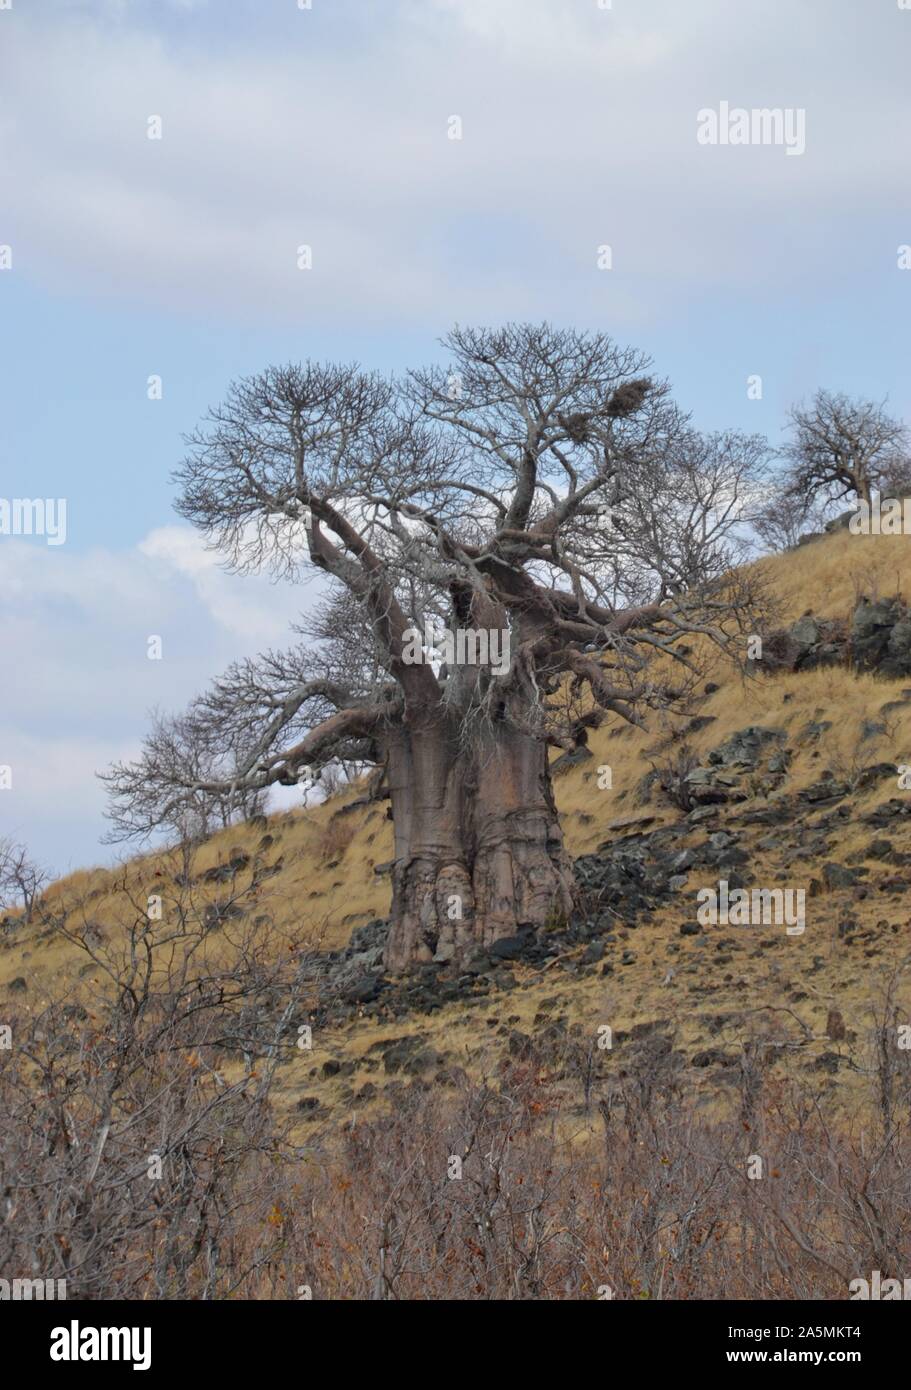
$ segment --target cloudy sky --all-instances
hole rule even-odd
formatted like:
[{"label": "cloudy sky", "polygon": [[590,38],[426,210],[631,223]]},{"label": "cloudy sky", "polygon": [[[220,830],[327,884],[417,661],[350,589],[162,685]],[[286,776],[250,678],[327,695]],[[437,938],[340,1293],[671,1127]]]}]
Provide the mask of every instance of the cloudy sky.
[{"label": "cloudy sky", "polygon": [[[899,248],[911,242],[906,93],[911,53],[911,12],[898,0],[356,0],[76,0],[15,0],[0,12],[0,248],[9,247],[0,277],[0,498],[66,498],[67,543],[50,547],[41,536],[0,535],[0,764],[12,767],[13,788],[0,791],[0,833],[13,833],[59,871],[108,858],[96,770],[137,751],[151,707],[178,708],[232,658],[278,642],[314,593],[226,575],[173,512],[169,474],[181,457],[181,439],[233,378],[277,361],[330,357],[392,370],[437,357],[436,338],[454,322],[496,323],[522,317],[601,329],[650,353],[698,424],[779,433],[785,406],[822,385],[883,398],[907,418],[911,396],[907,344],[911,274],[899,268]],[[704,145],[697,140],[698,113],[721,105],[802,111],[806,150],[792,157],[782,145]],[[147,660],[148,636],[162,636],[163,661]],[[747,377],[762,376],[762,400],[748,398]],[[298,269],[298,248],[311,247],[312,269]],[[151,376],[161,377],[161,400],[147,398]]]}]

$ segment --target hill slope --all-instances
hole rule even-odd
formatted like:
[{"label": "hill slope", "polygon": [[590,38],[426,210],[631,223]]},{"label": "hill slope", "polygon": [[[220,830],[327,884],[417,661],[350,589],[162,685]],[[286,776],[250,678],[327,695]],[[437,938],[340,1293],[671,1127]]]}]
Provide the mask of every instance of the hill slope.
[{"label": "hill slope", "polygon": [[[670,1035],[681,1081],[711,1107],[738,1077],[747,1045],[763,1042],[773,1071],[803,1070],[849,1110],[859,1093],[868,1047],[886,998],[911,1018],[908,983],[911,793],[900,789],[897,768],[911,761],[911,677],[888,679],[838,666],[774,673],[745,681],[720,663],[688,718],[656,720],[647,731],[611,724],[592,734],[588,749],[555,763],[555,790],[569,850],[577,857],[584,895],[574,924],[555,924],[553,940],[481,960],[455,980],[432,968],[403,983],[384,981],[377,970],[382,915],[388,910],[391,828],[382,802],[365,803],[363,788],[354,787],[317,808],[273,816],[267,826],[238,826],[208,841],[187,865],[169,853],[145,855],[113,870],[86,870],[54,884],[45,898],[59,925],[9,925],[0,942],[0,995],[13,991],[21,1008],[36,1013],[52,999],[81,1000],[105,983],[89,946],[115,946],[127,916],[158,894],[167,913],[183,890],[212,918],[207,952],[229,969],[237,923],[253,924],[264,952],[304,963],[314,1040],[307,1064],[282,1071],[281,1101],[305,1123],[346,1114],[354,1101],[372,1105],[403,1077],[427,1080],[500,1051],[520,1056],[546,1034],[550,1049],[591,1048],[600,1027],[609,1026],[621,1045],[594,1058],[601,1069],[621,1064],[624,1040],[659,1028]],[[809,612],[847,626],[860,601],[911,593],[911,547],[906,539],[839,534],[762,563],[788,625]],[[802,889],[806,894],[806,931],[789,936],[781,926],[700,925],[696,919],[697,892],[721,879],[747,887]],[[598,769],[611,767],[611,787],[600,789]]]}]

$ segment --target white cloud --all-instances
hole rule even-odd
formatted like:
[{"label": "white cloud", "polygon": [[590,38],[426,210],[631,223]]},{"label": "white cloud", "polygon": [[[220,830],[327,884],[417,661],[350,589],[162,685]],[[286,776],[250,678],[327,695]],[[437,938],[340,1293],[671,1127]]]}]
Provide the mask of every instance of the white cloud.
[{"label": "white cloud", "polygon": [[[4,660],[3,715],[0,724],[0,763],[13,767],[13,789],[0,792],[2,823],[57,867],[99,860],[103,797],[94,776],[116,759],[135,756],[152,707],[178,710],[235,658],[294,640],[288,626],[313,602],[317,589],[227,574],[194,530],[176,525],[153,530],[134,551],[53,551],[23,539],[0,539],[0,630]],[[149,661],[147,643],[149,635],[162,637],[163,660]]]},{"label": "white cloud", "polygon": [[555,4],[542,0],[429,0],[412,0],[408,13],[410,21],[430,34],[441,20],[448,20],[455,28],[495,50],[513,66],[517,63],[552,72],[557,65],[576,71],[594,68],[602,78],[626,77],[662,66],[674,52],[676,35],[672,27],[641,27],[633,18],[635,12],[628,4],[600,7],[595,0],[579,5]]},{"label": "white cloud", "polygon": [[110,852],[97,843],[104,829],[105,792],[95,773],[116,761],[137,755],[139,748],[138,740],[116,740],[83,734],[61,737],[50,726],[44,734],[26,734],[18,727],[0,723],[0,747],[12,769],[12,788],[0,792],[4,833],[28,845],[32,856],[59,874],[107,860]]},{"label": "white cloud", "polygon": [[227,632],[262,647],[281,643],[287,635],[288,623],[316,592],[312,587],[272,586],[263,578],[240,577],[226,572],[220,555],[207,548],[199,533],[183,526],[174,525],[155,529],[140,543],[138,550],[158,574],[164,573],[190,580],[200,602],[214,621]]},{"label": "white cloud", "polygon": [[[779,283],[800,283],[839,268],[830,219],[846,195],[870,213],[891,206],[904,178],[904,41],[910,17],[897,9],[860,13],[851,0],[767,0],[628,3],[602,10],[591,0],[404,0],[357,27],[358,6],[341,12],[359,42],[333,44],[316,8],[272,44],[177,45],[170,24],[119,22],[20,14],[4,35],[0,100],[5,169],[0,186],[10,209],[17,267],[46,283],[169,306],[315,323],[407,319],[439,323],[487,316],[495,290],[497,315],[608,313],[622,320],[650,315],[709,286],[752,287],[771,266]],[[696,112],[723,99],[747,105],[794,105],[807,108],[807,154],[794,160],[773,149],[710,150],[695,144]],[[611,243],[618,272],[636,272],[636,284],[596,276],[595,247]],[[296,269],[296,248],[313,246],[313,271]],[[163,140],[145,139],[149,114],[163,117]],[[462,116],[464,140],[447,140],[447,118]]]}]

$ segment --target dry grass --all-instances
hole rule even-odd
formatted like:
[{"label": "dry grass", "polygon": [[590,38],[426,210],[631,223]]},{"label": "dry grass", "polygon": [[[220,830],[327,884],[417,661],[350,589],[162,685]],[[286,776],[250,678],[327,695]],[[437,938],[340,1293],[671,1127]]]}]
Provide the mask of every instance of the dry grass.
[{"label": "dry grass", "polygon": [[847,613],[862,593],[871,599],[896,595],[911,596],[911,542],[906,536],[853,536],[845,530],[787,553],[758,562],[759,568],[767,574],[782,603],[786,621],[793,620],[807,612],[829,617]]},{"label": "dry grass", "polygon": [[[468,1010],[456,1004],[411,1029],[471,1056],[492,1015],[529,1027],[543,1000],[558,991],[568,1020],[590,1031],[607,1018],[622,1029],[653,1018],[673,1019],[688,1050],[718,1043],[705,1023],[707,989],[713,1013],[742,1011],[745,1000],[762,1007],[799,995],[793,1006],[815,1037],[823,1037],[826,1013],[836,1002],[859,1037],[869,1028],[875,983],[901,964],[907,947],[908,908],[874,894],[864,901],[833,893],[816,899],[806,937],[770,953],[743,951],[727,969],[715,967],[714,941],[700,954],[677,930],[692,908],[684,900],[659,912],[653,924],[630,937],[637,960],[611,977],[517,974],[524,984],[508,998]],[[256,909],[280,949],[303,933],[330,949],[344,944],[353,927],[389,911],[389,879],[373,870],[392,856],[392,832],[382,804],[345,809],[360,793],[356,787],[315,808],[271,816],[267,828],[238,825],[200,847],[193,870],[198,894],[212,904],[225,896],[224,884],[200,882],[198,877],[242,852],[270,871],[257,890]],[[786,788],[793,793],[831,771],[837,776],[861,759],[911,763],[911,707],[889,713],[886,736],[863,740],[863,728],[906,683],[886,682],[839,668],[749,681],[719,666],[711,674],[721,687],[698,702],[698,713],[713,722],[687,737],[698,756],[752,722],[785,729],[793,742],[810,721],[830,721],[832,728],[819,740],[797,744]],[[606,726],[590,736],[591,759],[556,779],[555,790],[569,849],[574,855],[591,851],[613,835],[612,823],[648,810],[656,825],[680,818],[674,807],[640,806],[636,792],[654,749],[686,721],[664,718],[645,731],[622,724]],[[911,592],[911,550],[906,539],[839,535],[764,562],[790,619],[810,609],[824,616],[845,616],[859,593]],[[81,911],[101,932],[116,931],[126,893],[140,901],[153,891],[167,893],[177,866],[174,857],[154,852],[115,869],[82,870],[54,884],[46,895],[57,911],[82,903]],[[26,1008],[37,1009],[62,988],[76,988],[85,957],[60,938],[35,926],[0,938],[0,990],[19,976],[27,982]],[[343,1055],[359,1062],[379,1040],[403,1032],[401,1023],[362,1020],[316,1041],[315,1077],[282,1086],[289,1109],[304,1094],[318,1095],[328,1107],[345,1107],[349,1093],[344,1079],[320,1077],[322,1060]],[[889,781],[857,794],[852,818],[832,857],[861,852],[872,837],[856,817],[897,792]],[[876,939],[847,956],[837,934],[839,920],[849,909]],[[756,882],[778,883],[783,872],[777,855],[753,848],[750,868]],[[821,1083],[838,1091],[849,1109],[855,1079],[849,1070]],[[597,769],[603,763],[612,768],[612,789],[599,791]],[[211,950],[230,952],[228,941],[215,936]],[[739,1046],[736,1026],[724,1044]],[[669,968],[676,973],[673,987],[663,984]]]}]

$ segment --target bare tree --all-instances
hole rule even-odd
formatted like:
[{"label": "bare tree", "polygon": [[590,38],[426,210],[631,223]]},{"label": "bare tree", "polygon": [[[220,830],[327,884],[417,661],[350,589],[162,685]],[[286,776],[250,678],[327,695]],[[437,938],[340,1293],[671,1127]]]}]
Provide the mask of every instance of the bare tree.
[{"label": "bare tree", "polygon": [[49,872],[31,860],[27,847],[5,836],[0,841],[0,906],[9,909],[22,904],[25,910],[25,923],[31,922],[36,903],[50,878]]},{"label": "bare tree", "polygon": [[262,930],[243,909],[260,900],[266,867],[258,860],[213,904],[199,874],[191,884],[179,882],[176,859],[161,864],[157,912],[128,868],[117,885],[118,919],[109,932],[94,931],[87,899],[60,901],[45,915],[49,929],[86,959],[79,986],[59,979],[46,1005],[4,1015],[12,1045],[0,1050],[0,1103],[5,1118],[0,1153],[0,1267],[66,1280],[70,1297],[231,1298],[279,1257],[284,1242],[281,1219],[289,1188],[282,1171],[300,1160],[270,1102],[278,1069],[307,1061],[297,1042],[306,1013],[308,937],[286,938],[275,960],[276,933]]},{"label": "bare tree", "polygon": [[[265,810],[264,790],[241,783],[232,785],[231,775],[238,753],[237,745],[232,746],[231,731],[226,725],[219,734],[215,728],[206,729],[200,720],[182,716],[166,716],[156,711],[146,743],[146,753],[158,766],[175,774],[174,779],[165,776],[147,784],[136,780],[133,785],[133,797],[149,799],[142,818],[172,835],[188,849],[236,821],[249,819]],[[105,838],[108,843],[117,843],[130,836],[132,828],[116,817],[114,826]],[[242,718],[243,705],[239,703],[235,713]]]},{"label": "bare tree", "polygon": [[[754,596],[732,572],[737,533],[764,462],[764,443],[750,436],[699,436],[652,373],[648,358],[601,335],[519,324],[499,330],[453,330],[443,342],[452,360],[394,383],[349,367],[312,365],[275,368],[237,384],[188,441],[178,507],[240,571],[263,567],[292,578],[312,565],[329,581],[329,597],[306,644],[233,666],[177,723],[158,725],[139,761],[108,773],[116,834],[148,834],[169,818],[181,798],[244,793],[300,781],[334,760],[382,767],[396,834],[388,968],[451,957],[569,913],[574,885],[549,782],[548,747],[572,748],[608,716],[640,723],[649,709],[679,707],[700,675],[692,637],[726,648],[753,617]],[[450,640],[436,660],[426,632],[439,625]],[[199,756],[220,772],[199,773]]]},{"label": "bare tree", "polygon": [[782,492],[780,485],[758,511],[753,521],[755,531],[766,548],[773,551],[782,551],[792,549],[797,546],[803,536],[821,532],[826,520],[827,507],[808,497],[794,497]]},{"label": "bare tree", "polygon": [[787,462],[786,497],[807,503],[829,503],[855,496],[869,505],[873,491],[891,487],[906,488],[911,480],[908,433],[904,425],[886,413],[884,404],[820,390],[808,407],[795,407],[789,412],[790,438],[782,453]]}]

